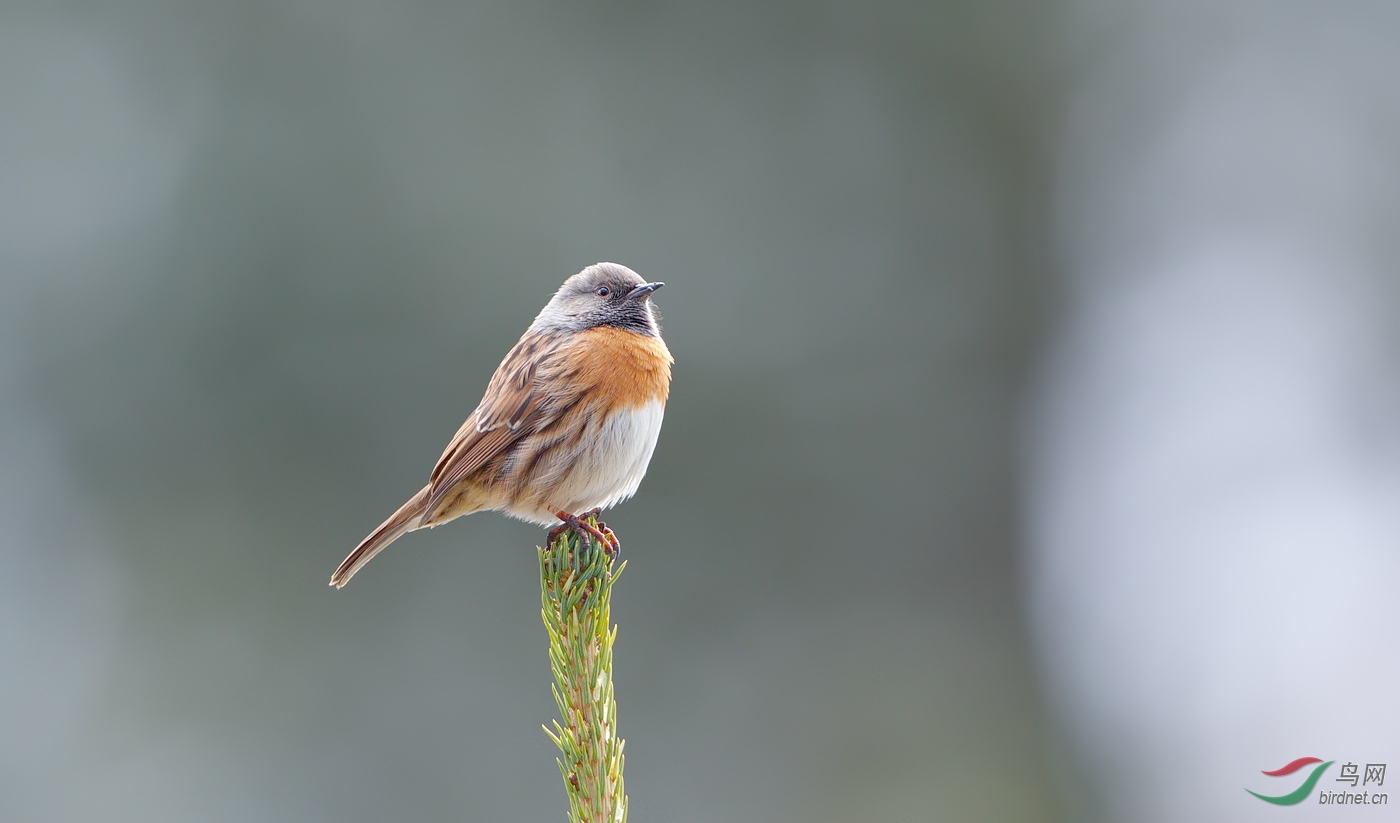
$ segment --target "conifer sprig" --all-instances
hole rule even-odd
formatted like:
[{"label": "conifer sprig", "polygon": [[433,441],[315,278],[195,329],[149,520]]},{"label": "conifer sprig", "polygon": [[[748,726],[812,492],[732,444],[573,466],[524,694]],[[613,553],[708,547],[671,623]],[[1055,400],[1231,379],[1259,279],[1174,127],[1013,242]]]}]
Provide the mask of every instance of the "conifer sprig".
[{"label": "conifer sprig", "polygon": [[[539,552],[542,595],[542,614],[550,642],[549,654],[554,681],[552,689],[561,718],[544,730],[562,752],[558,762],[569,800],[571,823],[625,823],[628,813],[623,781],[623,740],[617,735],[616,708],[612,678],[612,649],[618,628],[609,626],[611,588],[626,566],[596,540],[584,541],[567,529]],[[597,526],[596,519],[587,518],[588,525]]]}]

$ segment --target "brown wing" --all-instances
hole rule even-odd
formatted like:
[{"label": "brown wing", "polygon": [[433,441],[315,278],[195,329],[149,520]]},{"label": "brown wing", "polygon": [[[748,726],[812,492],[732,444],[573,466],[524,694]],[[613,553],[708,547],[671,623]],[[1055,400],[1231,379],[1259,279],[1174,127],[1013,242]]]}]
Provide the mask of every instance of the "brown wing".
[{"label": "brown wing", "polygon": [[527,333],[506,356],[492,377],[482,401],[467,419],[444,451],[431,473],[424,519],[431,517],[440,502],[456,484],[510,447],[522,437],[547,425],[559,413],[558,390],[563,388],[558,381],[547,381],[556,389],[548,397],[541,389],[540,373],[548,375],[558,370],[564,337]]}]

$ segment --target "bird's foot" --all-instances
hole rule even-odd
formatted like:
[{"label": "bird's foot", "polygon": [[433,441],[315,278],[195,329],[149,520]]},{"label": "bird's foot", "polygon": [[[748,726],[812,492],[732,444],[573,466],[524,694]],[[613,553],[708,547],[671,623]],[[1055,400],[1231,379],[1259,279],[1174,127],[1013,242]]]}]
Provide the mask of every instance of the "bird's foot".
[{"label": "bird's foot", "polygon": [[604,522],[598,519],[601,510],[600,506],[593,509],[580,516],[586,518],[593,518],[597,524],[599,530],[603,533],[605,540],[609,547],[609,553],[616,555],[620,552],[621,547],[619,538],[616,535]]},{"label": "bird's foot", "polygon": [[586,544],[591,545],[591,538],[596,538],[609,554],[618,549],[617,537],[600,521],[597,529],[585,522],[583,518],[590,517],[595,517],[599,510],[595,509],[591,512],[586,513],[581,517],[573,515],[561,510],[554,514],[563,522],[548,532],[547,538],[551,543],[566,530],[571,530]]}]

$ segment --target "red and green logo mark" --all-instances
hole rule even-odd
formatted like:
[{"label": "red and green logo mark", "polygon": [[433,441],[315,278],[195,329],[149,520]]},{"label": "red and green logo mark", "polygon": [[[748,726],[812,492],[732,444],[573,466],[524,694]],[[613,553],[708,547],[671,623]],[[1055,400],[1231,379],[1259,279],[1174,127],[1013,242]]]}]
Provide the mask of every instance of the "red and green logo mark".
[{"label": "red and green logo mark", "polygon": [[1267,802],[1278,805],[1294,805],[1303,801],[1313,790],[1321,775],[1334,761],[1323,762],[1317,757],[1301,757],[1276,770],[1262,772],[1265,776],[1278,777],[1290,775],[1314,763],[1319,763],[1298,788],[1291,792],[1280,796],[1268,796],[1246,789],[1251,794]]}]

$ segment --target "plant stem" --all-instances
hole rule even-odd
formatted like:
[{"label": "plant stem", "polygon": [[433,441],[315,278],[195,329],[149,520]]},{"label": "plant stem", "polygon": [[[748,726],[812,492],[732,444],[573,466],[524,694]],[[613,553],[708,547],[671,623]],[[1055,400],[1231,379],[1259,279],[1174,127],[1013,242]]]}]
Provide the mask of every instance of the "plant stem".
[{"label": "plant stem", "polygon": [[563,753],[558,762],[570,804],[571,823],[626,823],[627,805],[623,782],[623,740],[617,736],[615,699],[612,678],[612,650],[617,628],[609,629],[611,587],[626,566],[595,540],[584,542],[569,529],[564,531],[545,548],[539,550],[543,620],[549,635],[551,668],[554,678],[552,689],[563,723],[557,720],[544,730]]}]

